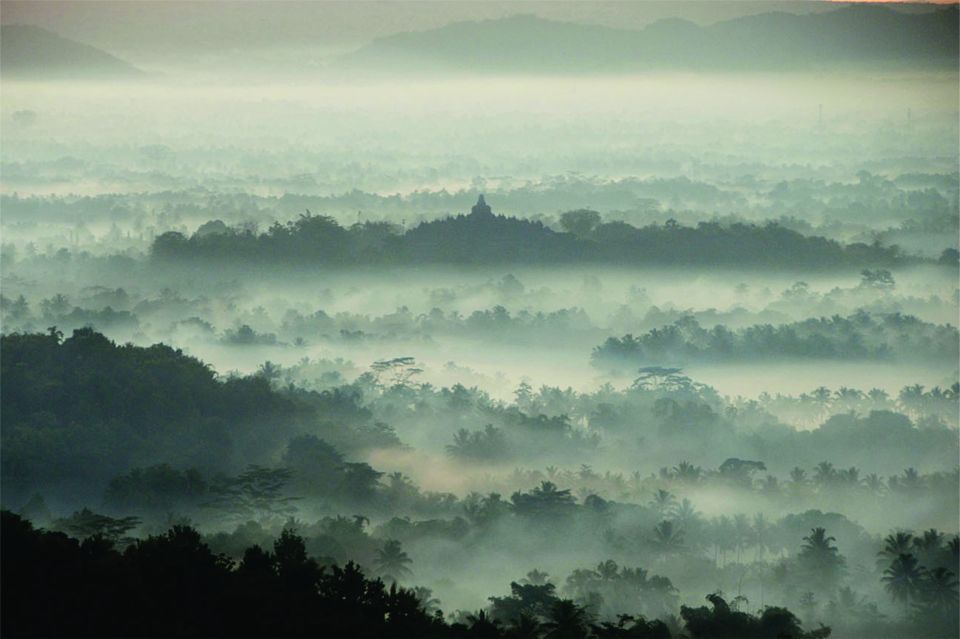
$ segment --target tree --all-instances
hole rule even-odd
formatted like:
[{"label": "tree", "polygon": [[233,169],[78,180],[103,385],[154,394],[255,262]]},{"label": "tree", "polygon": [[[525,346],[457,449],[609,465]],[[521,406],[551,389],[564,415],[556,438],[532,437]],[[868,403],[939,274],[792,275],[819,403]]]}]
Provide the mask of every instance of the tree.
[{"label": "tree", "polygon": [[340,482],[337,488],[338,493],[343,499],[366,503],[372,501],[376,497],[380,479],[384,474],[374,469],[368,464],[364,462],[352,462],[341,465]]},{"label": "tree", "polygon": [[718,469],[719,475],[724,478],[747,487],[753,484],[752,473],[766,470],[766,465],[760,461],[745,460],[737,458],[728,458],[722,463]]},{"label": "tree", "polygon": [[412,590],[419,602],[425,612],[432,615],[440,610],[440,601],[433,597],[433,591],[429,588],[421,586],[415,586]]},{"label": "tree", "polygon": [[958,582],[955,573],[943,567],[938,567],[927,572],[926,577],[922,582],[919,595],[923,606],[936,609],[947,609],[958,606]]},{"label": "tree", "polygon": [[533,569],[527,573],[525,577],[521,580],[521,584],[539,586],[546,585],[549,581],[549,574],[543,571],[537,569]]},{"label": "tree", "polygon": [[343,456],[330,444],[314,435],[302,435],[289,440],[282,458],[283,464],[293,472],[292,481],[299,490],[308,490],[314,493],[329,494],[335,490],[340,479],[344,461]]},{"label": "tree", "polygon": [[557,600],[555,592],[555,586],[551,583],[537,584],[527,584],[515,582],[510,583],[511,594],[507,597],[490,597],[490,610],[493,617],[504,622],[511,621],[523,616],[541,618],[546,615]]},{"label": "tree", "polygon": [[379,572],[387,581],[396,582],[412,575],[412,572],[408,566],[413,562],[403,549],[400,542],[396,540],[388,540],[381,548],[377,550],[375,564]]},{"label": "tree", "polygon": [[878,554],[881,558],[877,561],[891,561],[901,555],[910,553],[913,546],[913,537],[912,533],[904,531],[898,531],[887,536],[884,540],[884,547]]},{"label": "tree", "polygon": [[298,497],[284,496],[284,491],[291,478],[291,470],[284,468],[269,468],[251,464],[248,469],[236,477],[220,477],[209,489],[213,498],[206,506],[222,511],[228,516],[244,520],[278,516],[288,517],[297,511],[293,503]]},{"label": "tree", "polygon": [[60,530],[81,540],[97,537],[101,538],[112,544],[124,541],[130,544],[133,540],[126,536],[129,531],[137,527],[140,523],[140,518],[132,516],[119,518],[114,518],[96,513],[85,508],[68,517],[55,520],[52,525],[53,529]]},{"label": "tree", "polygon": [[543,624],[544,631],[546,629],[545,639],[582,639],[589,634],[589,624],[590,620],[586,610],[578,605],[573,601],[568,599],[562,599],[555,602],[550,609],[546,620]]},{"label": "tree", "polygon": [[134,468],[129,473],[115,477],[109,483],[104,496],[104,502],[111,507],[128,509],[137,508],[168,512],[192,505],[207,495],[209,485],[198,470],[192,469],[180,471],[165,463],[145,468]]},{"label": "tree", "polygon": [[759,617],[742,612],[732,610],[725,600],[717,593],[706,596],[713,608],[700,607],[696,608],[681,606],[681,616],[685,622],[687,631],[692,639],[822,639],[830,635],[830,629],[825,627],[811,632],[804,632],[797,617],[784,608],[768,607],[761,612]]},{"label": "tree", "polygon": [[521,515],[536,518],[549,519],[571,515],[576,507],[576,503],[569,490],[560,490],[553,482],[543,481],[540,486],[527,493],[516,492],[510,497],[515,512]]},{"label": "tree", "polygon": [[499,620],[491,618],[485,610],[480,610],[475,613],[466,615],[465,620],[468,625],[464,634],[465,636],[478,638],[495,637],[501,636],[502,629],[502,625]]},{"label": "tree", "polygon": [[903,602],[907,612],[911,602],[916,600],[922,588],[926,570],[919,565],[917,558],[911,554],[899,554],[884,572],[882,580],[885,584],[885,588],[894,600]]},{"label": "tree", "polygon": [[602,220],[600,214],[596,211],[585,209],[578,209],[563,213],[560,218],[560,225],[565,231],[574,235],[580,238],[588,237],[595,228],[600,225]]},{"label": "tree", "polygon": [[654,494],[649,506],[656,511],[658,515],[665,516],[673,512],[676,506],[676,497],[671,493],[662,489],[658,489]]},{"label": "tree", "polygon": [[895,286],[895,281],[893,276],[889,270],[885,269],[865,269],[861,271],[862,282],[861,280],[861,286],[874,288],[882,290],[892,290]]},{"label": "tree", "polygon": [[673,468],[673,476],[679,481],[690,484],[695,484],[700,480],[703,474],[703,469],[686,461],[681,461],[678,465]]},{"label": "tree", "polygon": [[371,364],[371,370],[374,372],[377,383],[391,387],[399,386],[405,388],[413,377],[423,372],[423,369],[417,366],[415,358],[407,356],[383,360],[379,360]]},{"label": "tree", "polygon": [[681,374],[682,368],[670,368],[658,366],[648,366],[638,369],[638,376],[633,382],[632,387],[641,390],[679,390],[688,387],[691,382],[689,378]]},{"label": "tree", "polygon": [[665,554],[672,554],[680,551],[683,546],[683,531],[677,528],[671,520],[664,520],[654,528],[653,544]]},{"label": "tree", "polygon": [[801,569],[811,578],[818,582],[822,590],[830,591],[834,588],[844,568],[845,561],[834,544],[835,538],[827,535],[825,529],[821,527],[812,528],[811,534],[803,538],[804,543],[797,558]]}]

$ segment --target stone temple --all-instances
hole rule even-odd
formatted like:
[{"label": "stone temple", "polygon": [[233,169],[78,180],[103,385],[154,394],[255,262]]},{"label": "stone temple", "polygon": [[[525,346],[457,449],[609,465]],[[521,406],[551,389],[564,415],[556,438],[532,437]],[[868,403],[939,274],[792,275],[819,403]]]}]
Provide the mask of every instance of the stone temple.
[{"label": "stone temple", "polygon": [[486,204],[485,199],[483,194],[480,194],[477,203],[471,208],[471,215],[478,217],[493,217],[492,211],[490,206]]}]

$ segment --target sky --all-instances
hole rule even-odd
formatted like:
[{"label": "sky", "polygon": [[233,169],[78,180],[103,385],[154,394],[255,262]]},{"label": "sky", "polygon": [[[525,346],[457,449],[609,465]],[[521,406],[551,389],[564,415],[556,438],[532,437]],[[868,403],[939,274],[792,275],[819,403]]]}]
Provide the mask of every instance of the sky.
[{"label": "sky", "polygon": [[418,1],[318,2],[279,0],[255,2],[172,2],[149,0],[141,2],[47,0],[43,1],[3,0],[0,10],[0,20],[5,24],[21,23],[41,26],[73,39],[105,49],[137,64],[153,58],[188,55],[201,51],[238,51],[249,48],[309,46],[334,50],[350,50],[378,37],[404,31],[432,29],[454,21],[496,18],[519,13],[533,13],[546,18],[626,28],[640,28],[659,19],[678,16],[703,25],[748,14],[776,11],[803,13],[833,9],[833,4],[817,0],[714,0],[618,2],[603,0],[576,0],[568,2],[494,1]]}]

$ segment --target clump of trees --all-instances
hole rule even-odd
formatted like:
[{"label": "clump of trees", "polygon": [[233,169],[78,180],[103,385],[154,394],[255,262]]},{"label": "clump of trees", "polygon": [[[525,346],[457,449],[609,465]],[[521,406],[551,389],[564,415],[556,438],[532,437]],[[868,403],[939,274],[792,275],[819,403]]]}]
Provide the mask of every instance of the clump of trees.
[{"label": "clump of trees", "polygon": [[628,334],[620,338],[612,337],[593,350],[592,360],[595,365],[605,367],[622,367],[627,364],[650,365],[708,361],[736,361],[798,359],[830,359],[853,360],[888,359],[956,359],[960,350],[960,335],[954,326],[933,324],[908,315],[894,314],[871,314],[861,311],[849,317],[814,318],[781,325],[753,325],[736,331],[719,324],[711,329],[704,328],[694,317],[685,317],[639,336]]}]

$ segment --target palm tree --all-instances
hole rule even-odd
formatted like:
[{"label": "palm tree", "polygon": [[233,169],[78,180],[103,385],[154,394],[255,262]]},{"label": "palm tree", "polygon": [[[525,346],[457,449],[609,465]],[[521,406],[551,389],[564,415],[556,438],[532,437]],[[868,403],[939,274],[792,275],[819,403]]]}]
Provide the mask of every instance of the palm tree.
[{"label": "palm tree", "polygon": [[722,515],[712,521],[710,531],[714,547],[714,557],[715,565],[719,566],[725,564],[725,558],[727,550],[735,547],[735,531],[732,523],[726,515]]},{"label": "palm tree", "polygon": [[876,496],[880,496],[883,494],[885,487],[883,480],[877,473],[871,473],[864,477],[863,484],[869,491],[871,493]]},{"label": "palm tree", "polygon": [[815,475],[814,479],[821,488],[831,483],[836,477],[837,473],[832,463],[824,461],[818,464],[815,469]]},{"label": "palm tree", "polygon": [[885,390],[874,388],[867,393],[867,397],[872,401],[875,409],[885,409],[889,408],[889,395]]},{"label": "palm tree", "polygon": [[585,609],[577,605],[574,601],[567,599],[562,599],[555,602],[551,608],[547,621],[542,626],[546,630],[545,639],[582,639],[589,634],[589,618]]},{"label": "palm tree", "polygon": [[834,394],[835,399],[840,408],[847,411],[852,411],[856,409],[864,397],[864,394],[860,390],[847,387],[840,387]]},{"label": "palm tree", "polygon": [[735,533],[735,541],[738,563],[742,562],[742,551],[749,543],[751,531],[751,527],[748,518],[744,513],[739,513],[734,516],[733,522]]},{"label": "palm tree", "polygon": [[495,637],[500,636],[501,632],[499,620],[491,618],[484,610],[480,610],[475,614],[470,614],[466,616],[466,620],[470,627],[470,635],[478,637]]},{"label": "palm tree", "polygon": [[919,492],[923,487],[924,481],[916,469],[912,467],[905,469],[899,479],[898,485],[903,490],[915,494]]},{"label": "palm tree", "polygon": [[913,546],[917,549],[918,553],[930,553],[938,551],[940,549],[944,535],[935,529],[931,528],[923,532],[921,536],[913,538]]},{"label": "palm tree", "polygon": [[809,481],[807,475],[807,471],[799,467],[795,467],[789,472],[790,482],[788,488],[790,495],[794,497],[799,497],[803,495],[807,492]]},{"label": "palm tree", "polygon": [[884,540],[884,546],[882,550],[878,552],[878,565],[882,565],[888,561],[890,561],[901,555],[910,553],[913,546],[913,537],[912,533],[905,531],[899,531],[889,535]]},{"label": "palm tree", "polygon": [[926,570],[919,565],[918,559],[911,554],[900,554],[884,572],[882,580],[886,584],[885,588],[894,600],[903,601],[907,612],[911,600],[915,599],[921,588]]},{"label": "palm tree", "polygon": [[542,631],[540,622],[533,616],[523,613],[521,613],[518,617],[511,621],[503,636],[515,639],[539,639]]},{"label": "palm tree", "polygon": [[573,593],[579,596],[589,590],[600,577],[595,571],[587,569],[575,569],[566,579],[565,591]]},{"label": "palm tree", "polygon": [[381,549],[377,550],[377,556],[375,560],[376,567],[385,580],[395,582],[405,577],[409,576],[413,573],[407,566],[413,562],[409,556],[402,550],[401,543],[396,540],[388,540]]},{"label": "palm tree", "polygon": [[916,383],[915,385],[904,387],[900,392],[898,397],[900,405],[906,413],[911,414],[916,417],[922,412],[922,408],[925,399],[924,394],[924,386]]},{"label": "palm tree", "polygon": [[806,476],[807,474],[805,470],[799,467],[794,467],[790,472],[790,476],[791,482],[798,485],[802,485],[806,483]]},{"label": "palm tree", "polygon": [[938,567],[928,573],[921,587],[921,597],[927,607],[938,609],[946,609],[952,606],[956,606],[958,601],[958,582],[954,573],[943,567]]},{"label": "palm tree", "polygon": [[702,517],[688,498],[684,498],[674,510],[674,519],[682,530],[690,531],[694,534],[699,530],[702,524]]},{"label": "palm tree", "polygon": [[441,602],[437,599],[433,597],[433,591],[429,588],[421,586],[416,586],[411,590],[419,602],[423,610],[428,614],[432,616],[439,608]]},{"label": "palm tree", "polygon": [[668,515],[676,505],[676,499],[674,495],[667,491],[662,489],[658,489],[650,503],[650,507],[657,511],[660,516]]},{"label": "palm tree", "polygon": [[770,525],[764,516],[762,512],[755,514],[752,529],[752,541],[756,549],[755,561],[759,561],[762,557],[767,549],[767,537],[770,529]]},{"label": "palm tree", "polygon": [[832,395],[831,391],[828,388],[820,386],[811,393],[811,397],[814,403],[818,405],[820,417],[825,417],[829,412],[829,404],[831,403]]},{"label": "palm tree", "polygon": [[860,486],[860,471],[857,467],[852,467],[845,470],[840,470],[837,476],[839,482],[851,488]]},{"label": "palm tree", "polygon": [[835,538],[827,535],[825,529],[821,527],[813,528],[810,535],[803,538],[804,543],[798,556],[798,561],[813,576],[818,577],[824,581],[826,586],[832,586],[838,578],[845,562],[838,549],[833,543]]},{"label": "palm tree", "polygon": [[699,481],[702,475],[703,469],[686,461],[681,461],[678,465],[673,468],[673,474],[677,480],[686,483],[695,483]]},{"label": "palm tree", "polygon": [[654,528],[654,534],[653,543],[665,553],[673,553],[678,551],[682,548],[683,542],[683,531],[676,527],[672,521],[664,520]]}]

